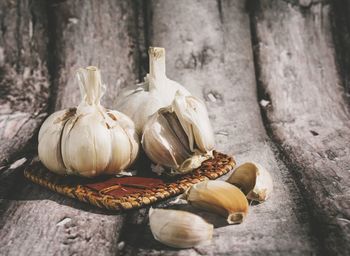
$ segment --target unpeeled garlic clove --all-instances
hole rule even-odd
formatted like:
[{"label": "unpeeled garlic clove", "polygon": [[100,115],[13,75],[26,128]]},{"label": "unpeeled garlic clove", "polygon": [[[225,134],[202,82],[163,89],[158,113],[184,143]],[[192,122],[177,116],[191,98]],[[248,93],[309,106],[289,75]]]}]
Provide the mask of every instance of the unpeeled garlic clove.
[{"label": "unpeeled garlic clove", "polygon": [[66,174],[66,168],[63,162],[61,149],[59,141],[61,140],[62,134],[63,129],[68,120],[73,117],[76,113],[76,108],[71,108],[69,109],[61,110],[53,113],[47,118],[41,127],[39,133],[38,138],[39,142],[38,147],[38,154],[41,160],[48,169],[54,172],[62,175]]},{"label": "unpeeled garlic clove", "polygon": [[271,193],[273,190],[273,185],[272,178],[269,172],[259,164],[251,162],[247,162],[237,167],[227,181],[227,182],[232,184],[240,188],[249,200],[255,201],[262,202],[266,200],[270,197]]},{"label": "unpeeled garlic clove", "polygon": [[211,180],[198,183],[194,185],[186,191],[183,197],[185,199],[193,206],[201,209],[216,213],[227,218],[227,222],[230,224],[238,224],[242,222],[247,214],[248,210],[248,202],[245,196],[239,188],[224,181],[214,181]]},{"label": "unpeeled garlic clove", "polygon": [[191,171],[200,166],[202,162],[212,157],[212,151],[214,147],[214,136],[206,108],[204,103],[196,97],[185,95],[180,92],[177,92],[174,100],[170,106],[161,109],[151,116],[144,127],[142,139],[142,145],[145,152],[150,159],[156,164],[165,167],[168,174],[183,174]]},{"label": "unpeeled garlic clove", "polygon": [[200,217],[194,214],[185,211],[175,210],[155,209],[151,208],[149,212],[149,216],[150,226],[152,233],[155,239],[164,244],[172,247],[179,248],[188,248],[196,246],[208,241],[212,240],[213,229],[213,225],[209,224],[204,220]]}]

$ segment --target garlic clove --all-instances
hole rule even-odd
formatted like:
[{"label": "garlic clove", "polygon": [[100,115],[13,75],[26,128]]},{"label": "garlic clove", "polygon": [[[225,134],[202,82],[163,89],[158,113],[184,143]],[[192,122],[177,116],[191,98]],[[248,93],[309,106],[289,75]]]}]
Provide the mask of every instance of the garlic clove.
[{"label": "garlic clove", "polygon": [[150,118],[145,127],[142,139],[142,144],[145,151],[148,157],[154,162],[163,166],[176,169],[179,168],[180,164],[184,161],[191,156],[190,152],[186,150],[186,149],[173,131],[169,124],[164,115],[163,116],[161,111]]},{"label": "garlic clove", "polygon": [[103,118],[95,109],[93,113],[77,115],[76,117],[69,120],[64,128],[62,136],[62,158],[67,170],[68,174],[72,173],[75,174],[79,173],[81,176],[92,177],[99,175],[107,168],[109,162],[110,156],[112,153],[110,132],[106,127]]},{"label": "garlic clove", "polygon": [[172,104],[166,108],[162,108],[149,118],[144,128],[142,139],[142,145],[147,156],[155,163],[171,169],[169,174],[183,174],[191,171],[200,166],[202,162],[212,157],[212,150],[214,146],[214,137],[209,118],[204,103],[194,97],[184,95],[178,91]]},{"label": "garlic clove", "polygon": [[39,132],[38,139],[38,154],[40,159],[47,168],[54,172],[62,175],[66,173],[66,169],[63,162],[62,158],[60,145],[61,141],[62,132],[65,124],[70,117],[74,116],[76,109],[72,108],[58,111],[49,116],[44,122]]},{"label": "garlic clove", "polygon": [[189,188],[185,193],[183,197],[185,199],[192,205],[195,207],[218,214],[227,218],[227,222],[230,224],[237,224],[242,223],[248,212],[248,202],[245,196],[240,189],[226,182],[222,181],[216,181],[210,180],[198,183]]},{"label": "garlic clove", "polygon": [[227,181],[227,182],[232,184],[240,188],[249,200],[255,201],[262,202],[266,200],[270,197],[271,193],[273,190],[273,183],[272,178],[269,172],[265,168],[260,165],[256,163],[251,162],[247,162],[237,167]]},{"label": "garlic clove", "polygon": [[149,212],[149,218],[151,231],[155,239],[164,244],[172,247],[179,248],[188,248],[200,245],[211,240],[213,232],[213,225],[209,224],[200,217],[194,214],[184,211],[175,210],[155,209],[151,208]]},{"label": "garlic clove", "polygon": [[130,164],[132,156],[131,157],[132,151],[132,146],[129,140],[128,136],[121,126],[116,126],[115,128],[110,130],[110,137],[111,149],[112,151],[108,166],[107,165],[105,173],[110,174],[114,174],[116,169],[123,170]]},{"label": "garlic clove", "polygon": [[197,146],[200,151],[204,152],[213,150],[215,142],[214,139],[214,135],[210,121],[208,117],[208,113],[204,103],[199,99],[193,96],[187,96],[178,91],[175,97],[173,104],[173,108],[180,122],[188,137],[189,142],[191,150],[194,151]]},{"label": "garlic clove", "polygon": [[[112,120],[111,128],[112,144],[112,150],[113,152],[111,161],[118,161],[120,164],[115,164],[111,163],[107,169],[114,174],[116,169],[124,170],[134,162],[138,155],[140,145],[139,144],[138,136],[135,132],[135,126],[133,122],[129,117],[118,111],[114,110],[108,110],[107,114]],[[124,153],[127,157],[124,161],[122,156]],[[118,137],[124,137],[119,140]],[[117,127],[118,132],[115,131]],[[124,142],[120,141],[124,140]]]}]

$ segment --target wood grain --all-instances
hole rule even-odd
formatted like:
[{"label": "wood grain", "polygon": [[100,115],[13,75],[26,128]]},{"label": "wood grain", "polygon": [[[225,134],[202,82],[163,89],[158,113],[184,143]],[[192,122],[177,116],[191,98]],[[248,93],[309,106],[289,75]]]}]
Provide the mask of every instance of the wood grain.
[{"label": "wood grain", "polygon": [[90,65],[98,66],[101,70],[103,82],[107,85],[107,90],[102,100],[102,104],[106,107],[113,108],[119,89],[125,87],[129,84],[134,84],[138,78],[138,65],[134,60],[138,58],[137,35],[137,20],[135,16],[134,6],[131,1],[105,1],[102,5],[99,1],[93,0],[88,1],[81,0],[77,1],[67,1],[63,3],[54,3],[50,5],[51,19],[51,23],[55,28],[55,32],[51,35],[55,40],[54,45],[56,56],[53,64],[55,77],[54,84],[57,89],[55,93],[57,97],[55,105],[56,109],[60,109],[77,105],[81,100],[79,88],[75,82],[74,73],[76,69]]},{"label": "wood grain", "polygon": [[342,80],[342,84],[345,88],[345,96],[350,103],[350,75],[349,71],[350,67],[350,19],[349,15],[350,11],[350,0],[339,0],[332,2],[330,13],[330,21],[332,25],[332,32],[334,40],[335,47],[338,67]]},{"label": "wood grain", "polygon": [[[212,244],[191,249],[178,251],[162,245],[154,240],[149,229],[145,209],[129,218],[122,238],[126,243],[124,253],[131,255],[246,255],[276,254],[312,254],[317,250],[308,225],[308,216],[302,199],[291,176],[285,166],[277,160],[265,131],[258,106],[250,34],[249,16],[245,9],[245,1],[152,1],[150,7],[152,14],[149,22],[151,31],[151,45],[166,47],[168,77],[178,81],[188,88],[193,94],[202,98],[207,105],[216,136],[218,149],[235,156],[239,164],[245,161],[255,161],[261,163],[272,173],[275,186],[275,192],[272,198],[264,204],[252,206],[245,222],[241,225],[229,226],[218,216],[199,211],[183,204],[170,206],[171,208],[188,210],[199,214],[216,226]],[[130,230],[138,230],[134,234],[130,234]],[[169,203],[160,205],[169,208]]]},{"label": "wood grain", "polygon": [[344,93],[340,78],[337,70],[335,53],[330,24],[330,7],[328,3],[314,3],[306,8],[280,1],[260,1],[255,12],[254,25],[256,37],[256,54],[260,86],[264,91],[260,97],[271,101],[271,105],[266,108],[268,126],[274,139],[280,146],[286,158],[295,174],[312,213],[313,226],[319,236],[321,249],[327,255],[348,255],[350,251],[350,192],[349,188],[350,180],[350,145],[350,117],[347,105],[344,101]]},{"label": "wood grain", "polygon": [[123,216],[95,209],[88,205],[48,191],[24,179],[23,175],[19,175],[16,184],[11,191],[2,202],[0,221],[0,239],[1,255],[109,255],[113,255],[117,250],[117,238],[121,228]]},{"label": "wood grain", "polygon": [[[50,100],[53,104],[53,111],[78,104],[81,100],[78,87],[74,82],[73,75],[75,69],[82,66],[95,65],[99,66],[102,70],[103,81],[109,86],[103,102],[106,107],[113,107],[115,98],[119,87],[123,87],[127,83],[134,83],[137,77],[138,55],[135,47],[137,24],[132,3],[128,1],[106,1],[102,2],[95,1],[53,1],[49,3],[48,10],[51,41],[50,45],[52,53],[50,64],[52,75],[53,96]],[[122,227],[125,214],[112,214],[108,212],[97,210],[93,207],[51,192],[27,181],[20,175],[16,181],[16,186],[0,195],[2,199],[0,207],[0,242],[1,254],[8,255],[115,255],[118,250],[118,238]],[[14,180],[10,177],[5,177],[10,183]]]},{"label": "wood grain", "polygon": [[[350,118],[348,99],[349,85],[349,20],[347,16],[348,1],[288,0],[216,1],[168,0],[102,1],[94,0],[82,1],[5,0],[0,2],[0,246],[0,255],[247,255],[315,255],[350,255],[350,162],[349,158]],[[223,219],[213,214],[197,210],[182,202],[175,204],[170,200],[156,205],[161,207],[186,210],[200,215],[215,226],[214,236],[211,244],[184,250],[174,250],[154,240],[148,226],[147,209],[120,214],[103,211],[44,189],[25,180],[22,175],[24,166],[9,167],[14,160],[23,156],[31,158],[36,148],[36,133],[47,113],[79,104],[81,97],[73,75],[78,66],[99,65],[108,90],[103,100],[104,106],[113,108],[119,90],[133,85],[147,69],[147,49],[148,45],[165,47],[167,52],[167,72],[169,77],[179,82],[205,101],[214,127],[218,150],[234,155],[239,164],[249,160],[259,162],[271,172],[274,180],[274,194],[266,203],[251,206],[248,217],[242,225],[228,226]],[[261,99],[263,107],[259,109]]]},{"label": "wood grain", "polygon": [[47,45],[48,41],[47,32],[47,22],[45,5],[45,1],[15,1],[5,0],[0,2],[0,117],[0,167],[8,165],[17,158],[21,157],[20,154],[25,154],[24,150],[27,149],[28,144],[33,136],[37,131],[46,114],[49,92],[49,78],[47,66]]}]

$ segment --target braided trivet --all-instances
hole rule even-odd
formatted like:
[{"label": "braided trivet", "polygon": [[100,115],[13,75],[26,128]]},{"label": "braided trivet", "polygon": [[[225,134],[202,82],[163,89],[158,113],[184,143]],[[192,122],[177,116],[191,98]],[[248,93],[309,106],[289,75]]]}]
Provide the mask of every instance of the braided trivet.
[{"label": "braided trivet", "polygon": [[48,171],[40,162],[34,162],[24,170],[24,176],[33,182],[50,189],[59,193],[99,207],[114,210],[125,210],[143,207],[182,193],[191,186],[207,178],[211,179],[215,179],[229,172],[235,165],[234,159],[222,153],[214,152],[214,158],[206,161],[202,163],[201,167],[188,174],[174,178],[160,177],[154,177],[153,174],[148,177],[142,177],[138,176],[117,178],[113,177],[106,177],[91,179],[87,179],[69,176],[60,176]]}]

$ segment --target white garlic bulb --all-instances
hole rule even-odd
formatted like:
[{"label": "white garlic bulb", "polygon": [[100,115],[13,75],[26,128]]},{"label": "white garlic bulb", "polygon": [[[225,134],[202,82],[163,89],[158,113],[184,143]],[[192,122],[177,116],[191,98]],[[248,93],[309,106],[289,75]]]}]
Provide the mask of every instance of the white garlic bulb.
[{"label": "white garlic bulb", "polygon": [[100,100],[102,96],[104,86],[101,81],[100,72],[96,67],[88,67],[84,69],[77,70],[77,78],[82,94],[83,99],[77,108],[67,109],[55,112],[46,119],[39,132],[39,136],[38,155],[43,164],[50,170],[59,174],[74,174],[87,177],[93,177],[102,174],[114,174],[123,170],[132,164],[137,157],[139,146],[138,138],[132,120],[125,115],[117,111],[111,110],[107,110],[100,105]]},{"label": "white garlic bulb", "polygon": [[118,98],[117,108],[122,112],[129,116],[135,122],[136,131],[141,135],[144,126],[149,116],[155,113],[159,109],[167,106],[171,104],[177,91],[181,91],[184,95],[190,95],[190,93],[182,86],[176,82],[167,78],[165,71],[165,48],[149,47],[149,73],[145,78],[143,83],[138,85],[136,89],[129,90],[123,93]]},{"label": "white garlic bulb", "polygon": [[186,173],[200,166],[202,162],[208,159],[212,156],[212,151],[214,147],[214,136],[206,108],[203,102],[193,96],[187,96],[178,92],[175,97],[171,105],[165,108],[162,108],[149,118],[144,128],[142,139],[142,145],[144,150],[147,155],[153,162],[170,170],[170,174],[181,174]]},{"label": "white garlic bulb", "polygon": [[155,239],[169,246],[177,248],[188,248],[196,246],[202,244],[211,240],[213,232],[213,225],[209,224],[203,219],[199,216],[185,211],[174,210],[156,209],[151,208],[149,212],[149,216],[150,226],[152,233]]}]

